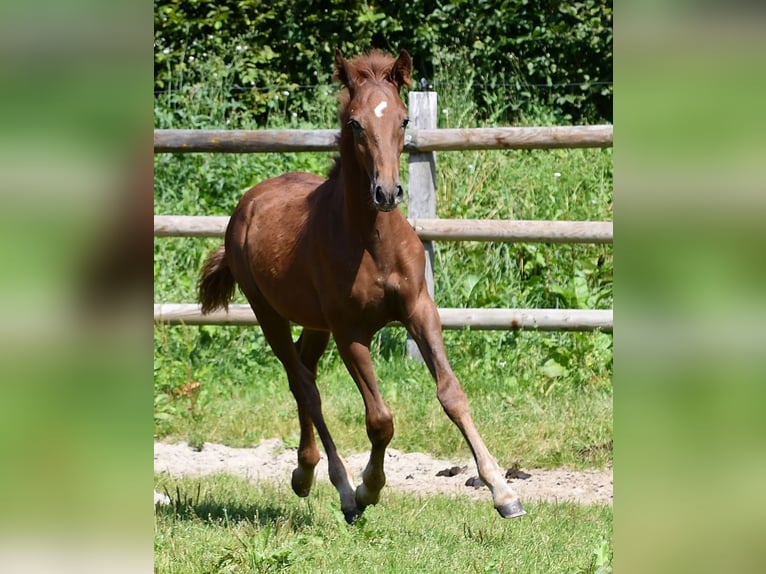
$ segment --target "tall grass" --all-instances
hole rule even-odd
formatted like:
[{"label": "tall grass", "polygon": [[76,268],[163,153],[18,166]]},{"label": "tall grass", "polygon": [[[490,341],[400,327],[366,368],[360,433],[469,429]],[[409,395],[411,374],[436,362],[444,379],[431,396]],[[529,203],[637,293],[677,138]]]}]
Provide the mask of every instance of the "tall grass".
[{"label": "tall grass", "polygon": [[[465,330],[444,332],[449,357],[468,394],[477,423],[500,461],[545,466],[599,466],[612,459],[609,449],[595,458],[581,455],[591,447],[611,443],[612,336],[601,333],[486,332]],[[295,408],[282,371],[257,328],[156,326],[155,331],[155,435],[161,437],[245,445],[273,435],[297,443]],[[598,220],[612,219],[612,150],[552,150],[532,151],[444,152],[437,157],[437,209],[439,217]],[[512,307],[611,308],[612,246],[441,242],[436,244],[435,276],[437,305],[445,307]],[[244,190],[263,179],[296,169],[326,174],[332,153],[293,154],[160,154],[155,156],[155,214],[229,215]],[[394,448],[428,451],[441,455],[467,454],[461,436],[442,413],[434,395],[433,383],[424,366],[404,360],[404,330],[389,327],[376,336],[372,349],[383,395],[395,414]],[[154,106],[156,128],[259,128],[250,114],[225,102],[225,91],[198,90],[179,81],[175,91],[159,95]],[[191,302],[196,299],[195,282],[203,257],[220,239],[162,238],[154,240],[155,302]],[[332,345],[320,363],[320,383],[328,422],[342,450],[367,448],[362,403]],[[335,128],[334,86],[279,97],[301,97],[313,121],[300,123],[295,118],[281,116],[276,102],[268,127]],[[458,92],[440,93],[440,126],[471,127],[478,125],[473,104]],[[532,110],[524,118],[527,125],[555,123],[555,115],[545,110]],[[225,74],[213,59],[207,63],[219,81],[225,82]]]}]

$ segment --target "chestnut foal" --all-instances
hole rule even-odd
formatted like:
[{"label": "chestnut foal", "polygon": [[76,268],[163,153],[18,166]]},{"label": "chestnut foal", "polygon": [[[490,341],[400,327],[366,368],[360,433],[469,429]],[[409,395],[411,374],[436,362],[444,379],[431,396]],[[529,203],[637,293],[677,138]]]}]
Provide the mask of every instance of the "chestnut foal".
[{"label": "chestnut foal", "polygon": [[[504,519],[526,514],[473,424],[467,399],[445,356],[438,311],[426,288],[424,251],[418,236],[397,207],[405,195],[398,175],[408,117],[399,93],[403,86],[411,86],[411,58],[404,49],[396,59],[377,51],[347,61],[336,49],[335,77],[346,87],[340,97],[340,157],[326,180],[313,174],[292,172],[261,182],[245,194],[232,214],[225,236],[225,246],[209,254],[198,282],[203,314],[227,306],[237,284],[248,299],[269,344],[285,369],[297,406],[301,432],[297,466],[292,475],[292,488],[299,497],[309,495],[319,454],[314,435],[315,426],[327,456],[331,482],[339,492],[342,511],[350,524],[357,520],[367,506],[377,503],[385,483],[384,454],[393,434],[393,418],[379,392],[368,347],[375,333],[393,320],[403,324],[416,342],[436,384],[438,401],[465,438],[473,454],[481,478],[490,488],[496,509]],[[359,486],[355,488],[353,479],[326,426],[316,383],[317,364],[332,335],[343,360],[363,397],[371,452]],[[305,327],[296,343],[292,342],[290,322]]]}]

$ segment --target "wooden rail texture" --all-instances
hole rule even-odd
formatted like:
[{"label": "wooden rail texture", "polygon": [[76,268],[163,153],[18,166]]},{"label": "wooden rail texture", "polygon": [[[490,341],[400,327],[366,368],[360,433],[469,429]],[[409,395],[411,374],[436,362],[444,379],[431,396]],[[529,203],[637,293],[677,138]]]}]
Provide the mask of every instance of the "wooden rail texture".
[{"label": "wooden rail texture", "polygon": [[[408,220],[422,240],[525,242],[564,243],[587,243],[598,244],[611,243],[613,239],[613,222],[575,221],[488,220],[456,219],[443,219],[429,218]],[[222,237],[229,220],[229,216],[203,216],[157,215],[154,218],[154,235],[158,237]]]},{"label": "wooden rail texture", "polygon": [[[599,330],[603,332],[613,332],[613,310],[547,309],[484,309],[440,308],[439,312],[443,329],[456,329],[469,328],[477,330],[515,330],[524,329],[546,331],[580,331]],[[206,315],[202,315],[199,304],[175,304],[154,304],[154,320],[172,325],[258,325],[257,319],[248,304],[230,304],[228,311],[218,310]],[[393,323],[389,326],[402,326],[397,323]]]},{"label": "wooden rail texture", "polygon": [[[405,137],[405,152],[412,153],[447,151],[508,149],[602,148],[611,147],[613,143],[613,125],[594,125],[587,126],[514,127],[447,129],[410,129]],[[339,130],[331,129],[307,130],[209,130],[155,129],[154,134],[154,153],[183,153],[204,152],[237,153],[336,151]]]}]

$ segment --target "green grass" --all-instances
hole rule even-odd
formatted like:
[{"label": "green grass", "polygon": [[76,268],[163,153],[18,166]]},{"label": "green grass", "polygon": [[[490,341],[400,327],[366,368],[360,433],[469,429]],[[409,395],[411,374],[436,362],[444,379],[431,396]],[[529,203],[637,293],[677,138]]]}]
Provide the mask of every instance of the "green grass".
[{"label": "green grass", "polygon": [[388,492],[378,505],[368,508],[359,523],[349,528],[336,504],[337,494],[328,484],[319,483],[307,499],[296,498],[286,485],[251,485],[242,479],[225,476],[176,480],[160,475],[156,477],[156,490],[168,492],[174,504],[157,508],[155,534],[155,573],[260,572],[396,573],[415,572],[445,572],[604,573],[612,571],[612,509],[607,506],[585,506],[569,503],[527,503],[528,516],[502,521],[489,503],[476,502],[460,497],[432,496],[425,498]]}]

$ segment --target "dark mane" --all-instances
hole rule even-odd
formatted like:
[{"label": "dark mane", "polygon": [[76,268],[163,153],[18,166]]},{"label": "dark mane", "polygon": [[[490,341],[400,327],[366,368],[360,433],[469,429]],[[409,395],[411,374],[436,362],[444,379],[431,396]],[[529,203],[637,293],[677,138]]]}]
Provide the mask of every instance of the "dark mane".
[{"label": "dark mane", "polygon": [[333,163],[328,172],[327,179],[331,180],[340,177],[341,169],[341,156],[337,156],[333,158]]}]

